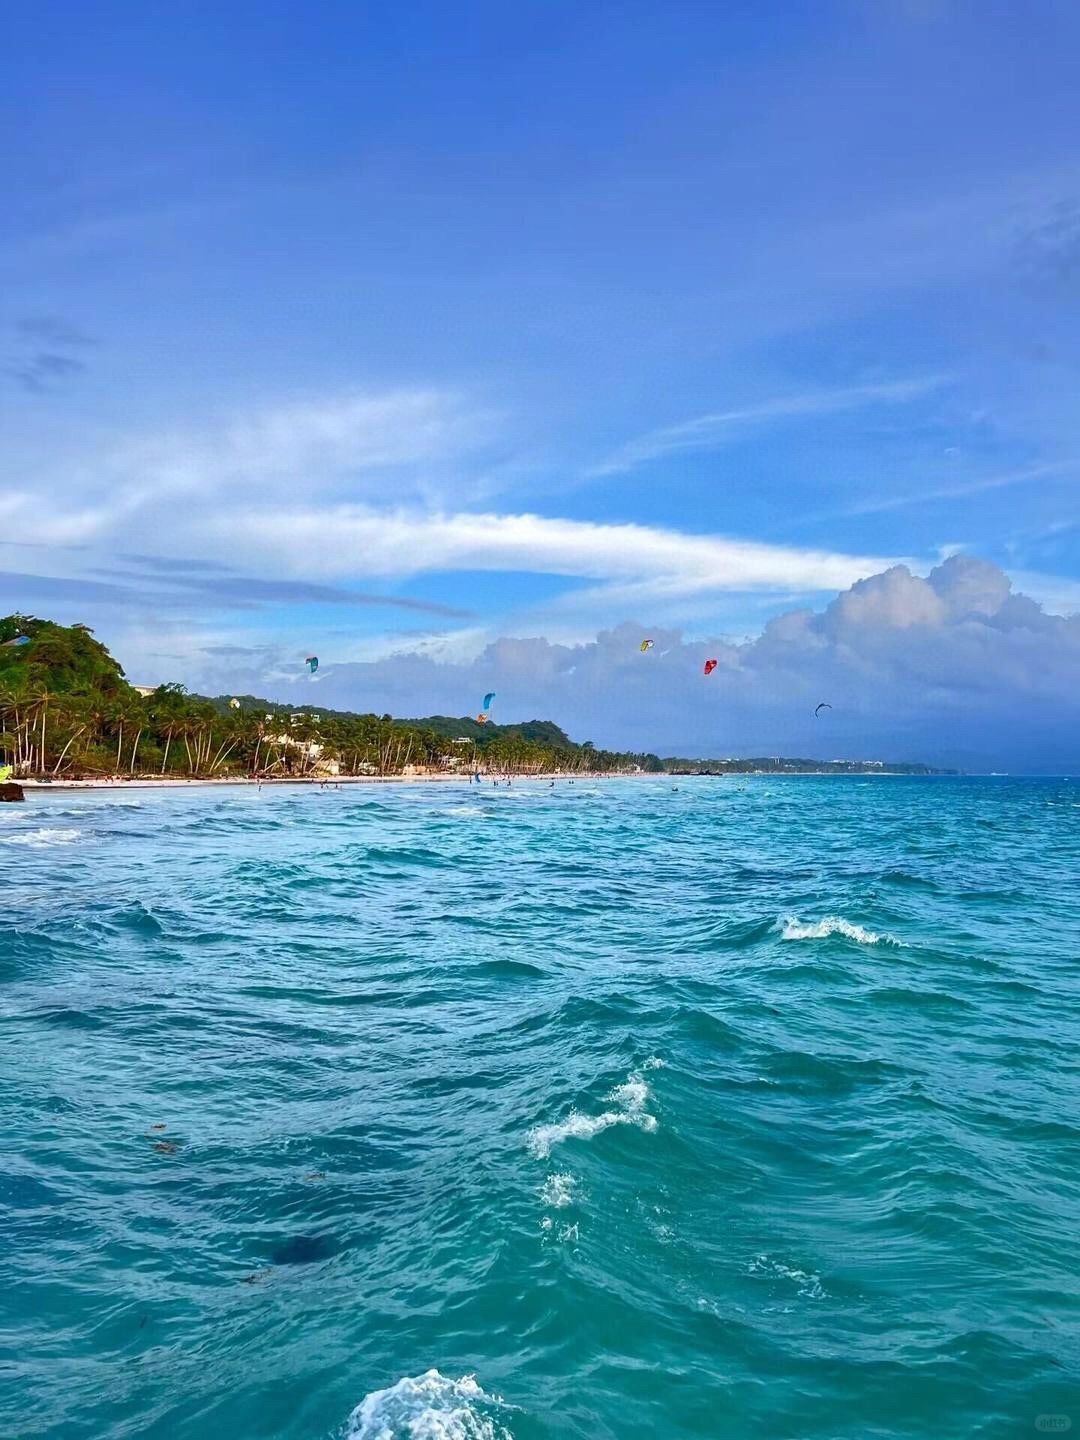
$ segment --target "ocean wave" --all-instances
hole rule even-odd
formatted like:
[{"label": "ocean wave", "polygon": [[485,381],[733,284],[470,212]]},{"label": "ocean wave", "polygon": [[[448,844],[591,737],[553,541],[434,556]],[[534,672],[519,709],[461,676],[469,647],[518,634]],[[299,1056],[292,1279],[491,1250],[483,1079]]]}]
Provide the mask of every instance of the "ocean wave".
[{"label": "ocean wave", "polygon": [[565,1208],[573,1203],[575,1178],[571,1172],[557,1172],[548,1176],[540,1192],[541,1199],[544,1204],[556,1208]]},{"label": "ocean wave", "polygon": [[417,1377],[405,1377],[392,1386],[369,1394],[350,1416],[343,1440],[513,1440],[511,1432],[494,1417],[505,1404],[500,1398],[487,1395],[472,1375],[454,1379],[442,1376],[438,1370],[432,1369]]},{"label": "ocean wave", "polygon": [[55,828],[43,827],[31,831],[3,836],[4,843],[25,845],[30,848],[46,848],[73,843],[81,839],[82,831],[72,828]]},{"label": "ocean wave", "polygon": [[529,1147],[538,1158],[546,1158],[556,1144],[570,1138],[589,1139],[614,1125],[629,1124],[646,1131],[655,1131],[658,1121],[645,1109],[652,1094],[649,1085],[639,1074],[632,1072],[623,1083],[615,1087],[606,1098],[616,1106],[597,1115],[587,1115],[573,1109],[562,1121],[537,1126],[529,1134]]},{"label": "ocean wave", "polygon": [[545,1216],[541,1222],[541,1230],[547,1242],[553,1239],[559,1243],[576,1244],[580,1239],[580,1228],[577,1222],[565,1224],[556,1229],[554,1220],[549,1216]]},{"label": "ocean wave", "polygon": [[824,939],[836,933],[862,945],[875,945],[879,944],[903,947],[906,943],[889,934],[871,931],[840,916],[826,916],[815,922],[804,922],[794,915],[779,917],[774,928],[780,931],[782,940]]},{"label": "ocean wave", "polygon": [[788,1266],[778,1260],[763,1254],[755,1257],[748,1267],[748,1274],[789,1282],[797,1288],[797,1293],[804,1298],[822,1299],[827,1297],[819,1275],[797,1268]]}]

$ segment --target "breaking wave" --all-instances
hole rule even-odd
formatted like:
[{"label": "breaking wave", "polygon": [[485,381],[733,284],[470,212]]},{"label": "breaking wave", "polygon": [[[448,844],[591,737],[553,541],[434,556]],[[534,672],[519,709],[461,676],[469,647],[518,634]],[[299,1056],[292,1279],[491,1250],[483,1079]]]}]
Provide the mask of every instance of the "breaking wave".
[{"label": "breaking wave", "polygon": [[777,920],[776,927],[784,940],[824,939],[836,933],[859,944],[870,945],[883,944],[903,947],[904,942],[889,934],[874,932],[838,916],[826,916],[817,922],[804,922],[794,916],[784,916]]},{"label": "breaking wave", "polygon": [[587,1115],[574,1110],[561,1121],[535,1127],[529,1134],[529,1147],[538,1158],[546,1158],[556,1144],[571,1138],[587,1139],[615,1125],[631,1124],[645,1131],[655,1131],[658,1120],[645,1109],[651,1096],[650,1086],[638,1073],[631,1073],[625,1082],[615,1087],[606,1098],[616,1106],[597,1115]]},{"label": "breaking wave", "polygon": [[513,1440],[511,1432],[494,1417],[505,1404],[500,1398],[487,1395],[472,1375],[454,1379],[442,1376],[438,1370],[432,1369],[417,1377],[405,1377],[392,1386],[369,1394],[352,1413],[344,1433],[344,1440]]},{"label": "breaking wave", "polygon": [[76,842],[81,836],[82,831],[72,828],[52,828],[44,827],[30,831],[3,836],[4,843],[25,845],[30,848],[47,848]]}]

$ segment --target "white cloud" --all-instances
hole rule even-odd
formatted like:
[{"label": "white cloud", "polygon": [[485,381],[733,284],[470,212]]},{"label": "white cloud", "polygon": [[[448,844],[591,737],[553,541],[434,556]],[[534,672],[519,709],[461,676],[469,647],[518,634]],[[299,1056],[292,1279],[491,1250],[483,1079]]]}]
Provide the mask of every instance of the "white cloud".
[{"label": "white cloud", "polygon": [[[374,393],[348,391],[301,400],[290,400],[209,422],[197,428],[113,439],[68,455],[50,455],[49,465],[38,472],[33,494],[26,488],[24,467],[0,491],[0,510],[28,539],[106,543],[119,531],[144,523],[153,529],[166,554],[176,527],[197,536],[203,514],[230,514],[248,507],[340,494],[405,497],[430,501],[444,469],[480,452],[496,430],[496,416],[470,405],[454,392],[431,389],[401,389]],[[71,503],[42,508],[35,495],[45,492]]]},{"label": "white cloud", "polygon": [[[556,643],[546,638],[499,638],[466,656],[427,642],[356,665],[326,659],[319,700],[329,706],[410,714],[469,714],[486,688],[498,690],[500,719],[553,718],[573,735],[607,744],[695,755],[786,754],[923,760],[972,768],[1073,769],[1080,765],[1080,619],[1047,615],[1032,599],[1013,593],[1007,577],[996,567],[968,556],[954,556],[923,579],[898,566],[856,584],[820,611],[798,610],[779,617],[751,642],[694,641],[667,627],[625,623],[580,643]],[[258,693],[266,674],[229,661],[227,685]],[[655,649],[642,656],[637,644],[645,632],[655,640]],[[706,654],[721,662],[710,678],[701,673]],[[812,713],[821,699],[834,707],[816,721]],[[298,681],[279,693],[284,700],[302,694]]]},{"label": "white cloud", "polygon": [[202,532],[217,549],[234,543],[286,572],[397,577],[451,570],[521,571],[594,580],[651,584],[676,593],[777,588],[820,591],[840,588],[886,564],[880,557],[851,555],[630,524],[608,524],[526,514],[470,513],[430,513],[418,510],[377,510],[353,504],[315,509],[260,509],[208,517]]},{"label": "white cloud", "polygon": [[1075,473],[1080,467],[1080,461],[1071,460],[1037,464],[935,488],[915,494],[878,496],[855,505],[845,512],[850,515],[876,514],[915,505],[922,505],[943,500],[965,498],[999,489],[1003,489],[1056,475]]},{"label": "white cloud", "polygon": [[625,444],[606,460],[587,473],[595,477],[621,473],[672,453],[710,449],[719,446],[743,428],[858,409],[870,405],[906,403],[940,387],[946,377],[933,376],[914,380],[857,386],[782,397],[760,404],[703,415],[675,425],[654,430]]},{"label": "white cloud", "polygon": [[[137,548],[159,556],[216,562],[253,575],[320,581],[328,579],[399,581],[423,574],[460,571],[525,572],[575,580],[585,613],[668,603],[700,595],[753,591],[818,592],[840,589],[888,564],[887,557],[787,546],[645,525],[601,522],[467,507],[477,460],[498,429],[496,417],[449,391],[414,389],[367,394],[350,392],[280,404],[187,431],[131,438],[53,463],[32,488],[21,471],[0,498],[6,527],[27,543],[90,546],[85,559],[54,551],[48,562],[56,578],[74,578],[115,551]],[[910,393],[912,384],[785,401],[761,409],[779,413]],[[40,505],[39,492],[54,496],[54,504]]]}]

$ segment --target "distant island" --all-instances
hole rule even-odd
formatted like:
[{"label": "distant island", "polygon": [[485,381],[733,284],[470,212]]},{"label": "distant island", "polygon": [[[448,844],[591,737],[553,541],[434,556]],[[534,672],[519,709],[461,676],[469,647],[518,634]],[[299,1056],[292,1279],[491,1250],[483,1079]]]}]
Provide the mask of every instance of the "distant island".
[{"label": "distant island", "polygon": [[921,776],[938,775],[954,775],[960,772],[912,762],[898,762],[870,759],[840,759],[826,760],[777,756],[772,757],[705,759],[666,758],[662,763],[666,772],[679,775],[765,774],[880,774]]},{"label": "distant island", "polygon": [[25,779],[157,778],[162,779],[319,779],[484,773],[501,775],[670,773],[681,775],[745,773],[939,773],[926,766],[875,761],[763,759],[692,760],[597,748],[591,741],[574,742],[552,721],[538,719],[509,726],[448,715],[414,719],[331,710],[311,705],[290,706],[251,695],[207,697],[187,692],[180,684],[130,685],[119,663],[85,625],[67,626],[23,614],[0,617],[0,771]]}]

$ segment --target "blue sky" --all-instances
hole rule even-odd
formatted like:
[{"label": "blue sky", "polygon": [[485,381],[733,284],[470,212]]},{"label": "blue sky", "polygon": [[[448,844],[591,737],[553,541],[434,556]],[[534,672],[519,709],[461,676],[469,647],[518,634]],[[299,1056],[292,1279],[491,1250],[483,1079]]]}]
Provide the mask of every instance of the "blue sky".
[{"label": "blue sky", "polygon": [[[621,625],[673,633],[693,649],[755,639],[772,618],[808,607],[820,614],[849,586],[902,562],[918,577],[955,552],[995,564],[1052,616],[1080,610],[1077,377],[1080,354],[1080,94],[1074,81],[1080,13],[1069,4],[844,3],[615,5],[89,4],[15,5],[5,14],[0,264],[0,606],[89,621],[137,677],[229,690],[238,672],[267,694],[307,694],[296,661],[317,649],[341,703],[358,703],[395,662],[415,689],[386,682],[398,708],[426,711],[429,663],[461,712],[501,638],[580,648]],[[755,738],[711,711],[674,726],[659,712],[635,730],[618,695],[578,714],[572,695],[520,695],[622,740],[719,748]],[[882,720],[849,743],[900,744]],[[1041,700],[1066,722],[1069,693]]]}]

